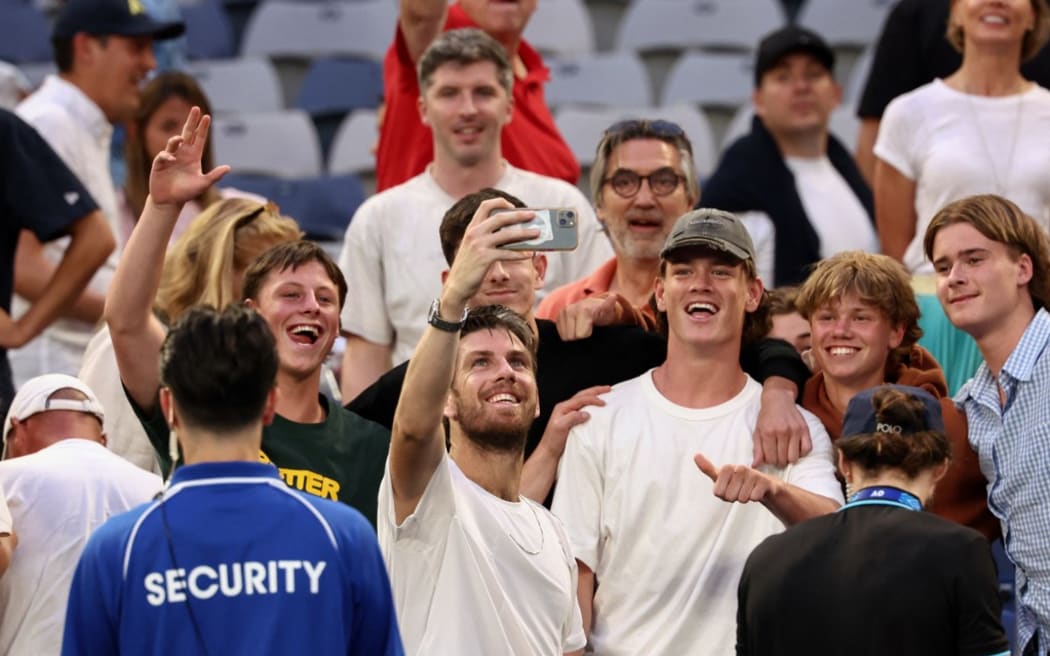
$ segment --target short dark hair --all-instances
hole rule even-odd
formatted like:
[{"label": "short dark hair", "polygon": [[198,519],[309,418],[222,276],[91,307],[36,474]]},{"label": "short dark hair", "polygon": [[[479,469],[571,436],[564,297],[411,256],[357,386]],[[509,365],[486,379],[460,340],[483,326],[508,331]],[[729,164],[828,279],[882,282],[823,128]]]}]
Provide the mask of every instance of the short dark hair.
[{"label": "short dark hair", "polygon": [[440,67],[448,63],[464,66],[480,62],[492,62],[497,70],[497,76],[501,87],[511,96],[513,87],[513,70],[505,48],[497,41],[479,28],[460,28],[443,32],[430,44],[422,54],[417,65],[418,84],[421,95],[425,95],[430,85],[433,74]]},{"label": "short dark hair", "polygon": [[233,302],[220,312],[209,306],[197,306],[189,310],[172,326],[163,343],[160,355],[160,383],[170,390],[184,422],[193,427],[215,430],[240,429],[261,419],[267,396],[275,384],[278,362],[275,341],[265,320],[254,309]]},{"label": "short dark hair", "polygon": [[484,330],[505,330],[520,341],[530,355],[532,371],[536,370],[537,337],[525,319],[507,307],[500,305],[488,305],[469,309],[460,334],[461,339],[472,333]]},{"label": "short dark hair", "polygon": [[455,203],[444,215],[439,230],[442,250],[447,263],[451,267],[463,238],[466,229],[480,205],[483,201],[495,198],[502,198],[519,208],[523,208],[527,205],[515,196],[501,190],[493,188],[484,188],[479,191],[465,196]]},{"label": "short dark hair", "polygon": [[338,289],[340,309],[344,306],[347,294],[347,283],[339,267],[323,248],[313,242],[306,240],[297,240],[276,245],[259,255],[249,266],[244,274],[242,300],[252,299],[258,301],[258,295],[267,278],[271,272],[289,269],[293,271],[300,267],[313,261],[321,264],[329,277]]},{"label": "short dark hair", "polygon": [[[72,71],[74,62],[74,58],[73,37],[55,37],[51,39],[53,60],[59,73],[68,73]],[[89,35],[100,43],[105,48],[108,42],[108,35]]]}]

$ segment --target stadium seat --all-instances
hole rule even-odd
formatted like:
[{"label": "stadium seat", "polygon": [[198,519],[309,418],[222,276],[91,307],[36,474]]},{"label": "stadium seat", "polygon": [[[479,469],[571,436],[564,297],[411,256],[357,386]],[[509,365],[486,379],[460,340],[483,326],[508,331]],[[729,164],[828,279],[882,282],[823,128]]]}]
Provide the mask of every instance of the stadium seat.
[{"label": "stadium seat", "polygon": [[319,141],[308,115],[300,110],[286,110],[279,112],[251,113],[232,115],[220,115],[215,118],[211,132],[216,161],[230,166],[239,174],[257,174],[289,179],[315,177],[321,174],[321,154]]},{"label": "stadium seat", "polygon": [[234,57],[236,53],[233,27],[224,7],[219,0],[197,0],[189,3],[180,3],[183,20],[186,26],[186,42],[187,56],[192,59],[213,59]]},{"label": "stadium seat", "polygon": [[652,105],[652,96],[646,68],[639,56],[631,52],[616,52],[595,54],[557,60],[548,60],[547,64],[551,71],[551,78],[545,89],[547,102],[553,108],[569,105],[583,105],[644,107]]},{"label": "stadium seat", "polygon": [[0,2],[0,60],[18,64],[24,62],[45,62],[52,59],[52,51],[50,37],[51,27],[45,15],[29,3]]},{"label": "stadium seat", "polygon": [[672,106],[631,108],[596,108],[568,107],[556,112],[556,124],[582,166],[588,167],[593,163],[597,144],[608,127],[619,121],[632,118],[662,119],[675,122],[684,130],[692,145],[698,176],[703,177],[710,173],[716,163],[717,152],[711,128],[704,114],[691,105],[681,104]]},{"label": "stadium seat", "polygon": [[562,56],[573,56],[591,53],[595,51],[595,36],[589,13],[583,0],[545,0],[537,3],[535,11],[531,17],[524,32],[524,38],[535,48],[545,55]]},{"label": "stadium seat", "polygon": [[807,0],[800,9],[798,16],[798,23],[818,33],[833,47],[864,48],[875,41],[891,7],[897,0]]},{"label": "stadium seat", "polygon": [[705,107],[736,108],[749,101],[754,87],[753,77],[754,65],[752,56],[748,54],[688,52],[683,54],[671,68],[662,94],[661,103],[667,105],[684,102],[697,104]]},{"label": "stadium seat", "polygon": [[355,175],[323,176],[292,180],[254,175],[238,175],[230,174],[220,182],[220,186],[228,186],[258,194],[274,202],[280,207],[281,213],[296,219],[308,239],[323,242],[341,241],[352,216],[366,196],[360,181]]},{"label": "stadium seat", "polygon": [[223,60],[198,60],[190,62],[188,72],[197,79],[209,100],[215,113],[269,112],[282,110],[284,106],[279,79],[273,66],[268,59],[261,58],[242,58]]},{"label": "stadium seat", "polygon": [[352,173],[358,174],[373,172],[375,168],[375,157],[371,150],[378,138],[376,112],[367,110],[358,110],[346,117],[336,133],[328,158],[328,172],[333,175]]},{"label": "stadium seat", "polygon": [[393,38],[397,20],[398,6],[391,0],[367,0],[316,2],[299,2],[287,0],[266,0],[258,6],[246,26],[242,48],[242,54],[306,59],[327,56],[358,56],[381,60]]},{"label": "stadium seat", "polygon": [[617,41],[619,49],[628,49],[642,52],[656,50],[679,50],[691,48],[723,48],[743,50],[754,50],[762,36],[786,23],[782,5],[776,0],[634,0],[628,8],[621,23]]},{"label": "stadium seat", "polygon": [[377,61],[353,58],[325,58],[313,62],[305,73],[295,105],[310,114],[321,140],[323,156],[327,156],[336,133],[347,113],[360,109],[375,109],[381,104],[383,96],[382,68]]}]

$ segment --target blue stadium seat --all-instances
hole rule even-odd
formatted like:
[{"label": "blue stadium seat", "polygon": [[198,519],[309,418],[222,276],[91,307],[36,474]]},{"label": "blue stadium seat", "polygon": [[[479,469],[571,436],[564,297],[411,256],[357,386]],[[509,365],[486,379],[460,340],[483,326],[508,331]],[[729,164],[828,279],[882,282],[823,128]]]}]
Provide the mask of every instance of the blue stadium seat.
[{"label": "blue stadium seat", "polygon": [[0,2],[0,59],[13,63],[49,61],[52,57],[52,50],[50,40],[51,27],[46,16],[28,2],[23,4],[4,2]]},{"label": "blue stadium seat", "polygon": [[323,156],[327,157],[339,126],[348,113],[363,109],[373,110],[381,104],[383,96],[382,68],[377,61],[357,58],[327,58],[313,61],[304,77],[295,106],[310,114],[320,138]]},{"label": "blue stadium seat", "polygon": [[196,78],[209,100],[215,115],[233,112],[257,112],[278,111],[284,108],[280,81],[272,63],[266,58],[238,58],[236,59],[196,60],[189,63],[188,72]]},{"label": "blue stadium seat", "polygon": [[231,174],[225,177],[219,184],[258,194],[274,202],[280,207],[281,213],[296,219],[308,239],[321,242],[341,241],[353,214],[365,198],[365,192],[359,179],[354,175],[324,176],[292,180],[281,179],[266,176],[236,175]]},{"label": "blue stadium seat", "polygon": [[552,108],[571,105],[614,106],[641,107],[652,105],[652,93],[645,65],[636,53],[622,51],[611,53],[600,53],[562,59],[549,59],[547,64],[551,72],[551,78],[545,90],[546,99]]},{"label": "blue stadium seat", "polygon": [[182,15],[186,28],[187,56],[193,59],[216,59],[233,57],[236,53],[233,25],[223,5],[217,0],[198,0],[194,2],[181,4]]},{"label": "blue stadium seat", "polygon": [[320,175],[322,170],[320,144],[316,133],[308,115],[300,110],[287,110],[282,112],[266,112],[216,116],[212,125],[211,134],[216,162],[230,165],[237,174],[269,175],[287,179],[305,178]]},{"label": "blue stadium seat", "polygon": [[306,59],[332,55],[361,56],[381,60],[394,36],[398,12],[397,4],[391,0],[369,0],[314,2],[303,2],[291,0],[266,0],[258,6],[246,26],[242,46],[242,54]]}]

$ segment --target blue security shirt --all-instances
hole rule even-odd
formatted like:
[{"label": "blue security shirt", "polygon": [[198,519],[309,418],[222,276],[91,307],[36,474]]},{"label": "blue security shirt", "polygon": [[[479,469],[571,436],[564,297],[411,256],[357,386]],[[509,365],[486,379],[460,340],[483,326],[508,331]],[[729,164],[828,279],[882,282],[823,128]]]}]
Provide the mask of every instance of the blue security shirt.
[{"label": "blue security shirt", "polygon": [[273,465],[245,462],[194,464],[177,469],[170,487],[159,500],[108,520],[90,539],[82,555],[72,583],[62,651],[63,655],[150,654],[332,654],[403,655],[389,583],[373,529],[360,513],[342,504],[302,494],[286,487]]}]

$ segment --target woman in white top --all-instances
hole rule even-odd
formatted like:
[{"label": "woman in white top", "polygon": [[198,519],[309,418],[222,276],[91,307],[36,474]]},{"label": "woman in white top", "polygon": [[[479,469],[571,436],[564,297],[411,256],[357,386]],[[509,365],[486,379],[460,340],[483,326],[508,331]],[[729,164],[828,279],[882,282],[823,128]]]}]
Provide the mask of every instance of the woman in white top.
[{"label": "woman in white top", "polygon": [[1045,0],[952,0],[947,38],[963,55],[961,68],[946,78],[934,81],[895,99],[888,107],[881,124],[875,148],[877,158],[874,187],[877,225],[883,252],[902,261],[911,272],[923,315],[921,325],[926,335],[921,343],[943,364],[952,392],[973,374],[981,359],[973,341],[949,324],[934,297],[933,265],[923,255],[922,242],[925,229],[934,214],[949,202],[978,193],[993,193],[1009,198],[1046,227],[1050,224],[1050,92],[1022,77],[1019,64],[1035,55],[1050,37],[1050,8]]}]

